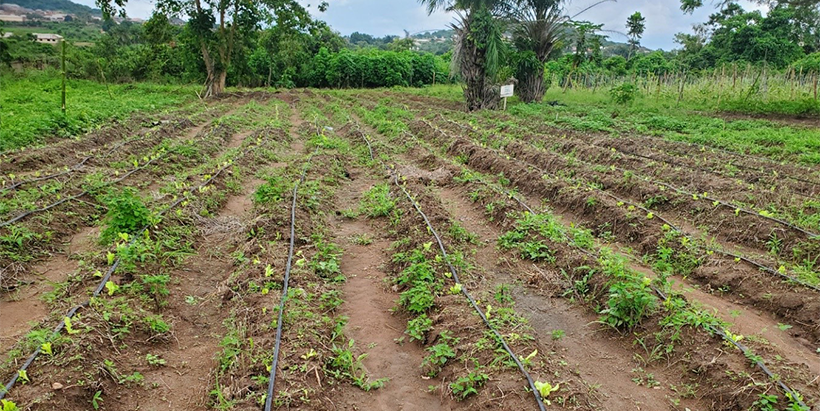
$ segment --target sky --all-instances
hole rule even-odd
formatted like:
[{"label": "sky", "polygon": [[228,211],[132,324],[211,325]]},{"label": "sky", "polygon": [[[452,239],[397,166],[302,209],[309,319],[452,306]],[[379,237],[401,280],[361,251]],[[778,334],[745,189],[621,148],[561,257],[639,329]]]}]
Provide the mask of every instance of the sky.
[{"label": "sky", "polygon": [[[304,6],[311,5],[309,9],[315,17],[325,21],[335,30],[344,35],[357,31],[377,36],[392,35],[403,35],[405,29],[412,33],[434,29],[445,29],[453,20],[453,14],[438,12],[428,16],[426,9],[415,0],[327,0],[330,6],[327,12],[319,13],[315,7],[321,0],[299,0]],[[627,17],[636,11],[640,11],[646,19],[646,31],[640,43],[647,48],[670,50],[677,47],[674,41],[674,34],[681,32],[690,32],[693,24],[705,22],[714,9],[709,6],[710,1],[705,1],[707,5],[691,15],[684,14],[679,7],[679,0],[620,0],[603,3],[576,18],[604,24],[604,29],[614,31],[607,33],[612,41],[625,42],[627,37],[614,32],[624,32]],[[148,18],[153,8],[153,0],[128,0],[127,14],[132,17]],[[569,0],[566,14],[573,16],[588,6],[594,4],[595,0]],[[745,9],[762,9],[746,1],[739,1]],[[94,6],[94,0],[72,0],[77,3]]]}]

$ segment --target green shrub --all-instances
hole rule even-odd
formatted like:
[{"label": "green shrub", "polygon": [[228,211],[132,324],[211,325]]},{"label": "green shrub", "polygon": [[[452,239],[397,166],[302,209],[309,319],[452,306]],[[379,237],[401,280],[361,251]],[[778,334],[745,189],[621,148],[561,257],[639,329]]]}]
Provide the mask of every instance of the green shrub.
[{"label": "green shrub", "polygon": [[138,192],[132,188],[126,188],[121,190],[112,190],[105,196],[104,201],[108,209],[105,219],[106,226],[101,235],[101,240],[105,243],[109,243],[117,238],[120,233],[125,233],[131,235],[136,234],[145,227],[151,225],[154,216],[138,195]]},{"label": "green shrub", "polygon": [[395,209],[395,200],[393,199],[387,184],[381,184],[373,187],[365,193],[361,201],[359,211],[372,218],[387,216]]},{"label": "green shrub", "polygon": [[652,313],[657,306],[657,297],[653,295],[648,281],[627,281],[618,281],[610,286],[610,292],[607,304],[608,308],[602,311],[602,321],[607,324],[613,327],[631,329],[638,325],[644,317]]},{"label": "green shrub", "polygon": [[274,176],[268,179],[266,183],[259,186],[253,196],[253,201],[257,204],[268,204],[278,202],[282,200],[284,196],[289,190],[288,184],[284,180],[282,177]]},{"label": "green shrub", "polygon": [[630,104],[635,100],[638,94],[638,88],[633,84],[629,83],[625,83],[618,86],[616,86],[610,89],[609,93],[615,103],[621,104],[625,105]]}]

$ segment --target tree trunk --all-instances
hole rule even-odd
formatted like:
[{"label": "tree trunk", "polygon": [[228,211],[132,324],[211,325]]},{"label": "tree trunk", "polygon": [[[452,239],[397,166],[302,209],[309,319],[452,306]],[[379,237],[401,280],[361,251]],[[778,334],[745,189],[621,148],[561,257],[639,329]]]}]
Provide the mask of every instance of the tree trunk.
[{"label": "tree trunk", "polygon": [[468,111],[474,111],[484,109],[492,109],[497,107],[500,99],[498,90],[493,87],[491,82],[487,75],[486,68],[486,50],[478,45],[476,39],[466,34],[471,32],[471,25],[473,21],[472,13],[466,19],[465,26],[462,33],[461,73],[463,81],[465,82],[464,94]]},{"label": "tree trunk", "polygon": [[519,79],[519,91],[518,95],[521,101],[525,103],[540,103],[543,99],[546,89],[544,82],[544,69],[540,70],[537,70],[533,72],[528,72],[522,76],[523,78]]}]

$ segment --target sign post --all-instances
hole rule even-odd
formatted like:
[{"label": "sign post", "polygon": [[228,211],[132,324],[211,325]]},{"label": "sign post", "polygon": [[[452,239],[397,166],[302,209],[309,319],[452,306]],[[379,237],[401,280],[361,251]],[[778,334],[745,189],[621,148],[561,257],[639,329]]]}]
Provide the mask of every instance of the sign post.
[{"label": "sign post", "polygon": [[507,103],[507,99],[508,97],[512,97],[514,94],[514,86],[515,85],[511,84],[509,85],[505,85],[501,86],[500,96],[504,99],[503,108],[505,111],[506,109]]}]

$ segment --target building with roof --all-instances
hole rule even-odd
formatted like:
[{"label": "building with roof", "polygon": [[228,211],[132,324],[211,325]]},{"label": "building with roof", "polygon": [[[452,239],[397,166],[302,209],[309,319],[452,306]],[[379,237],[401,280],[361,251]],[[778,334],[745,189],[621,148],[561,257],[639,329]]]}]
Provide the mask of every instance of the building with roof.
[{"label": "building with roof", "polygon": [[63,36],[57,34],[47,33],[33,33],[36,42],[48,44],[58,44],[63,38]]},{"label": "building with roof", "polygon": [[25,22],[26,20],[26,16],[24,15],[1,14],[0,14],[0,21],[9,22]]}]

